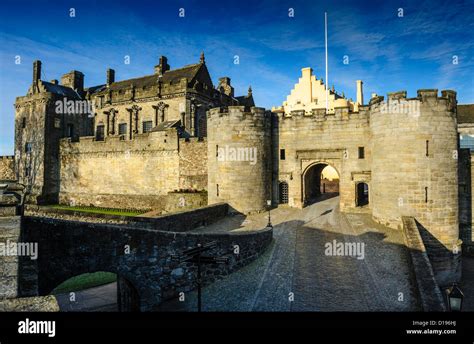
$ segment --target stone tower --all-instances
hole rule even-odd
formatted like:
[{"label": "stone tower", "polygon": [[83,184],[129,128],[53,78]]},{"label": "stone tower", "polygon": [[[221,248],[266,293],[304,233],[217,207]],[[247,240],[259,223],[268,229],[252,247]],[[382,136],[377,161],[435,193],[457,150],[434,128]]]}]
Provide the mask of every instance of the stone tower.
[{"label": "stone tower", "polygon": [[401,227],[401,216],[413,216],[419,223],[428,254],[436,258],[432,264],[437,273],[437,279],[440,285],[445,285],[457,279],[453,275],[457,269],[459,239],[458,224],[457,140],[456,119],[456,93],[452,91],[442,91],[442,97],[438,97],[438,90],[418,90],[418,98],[406,99],[406,91],[389,93],[387,102],[383,102],[383,97],[373,98],[370,103],[370,124],[372,136],[372,187],[371,192],[373,217],[380,222],[392,227]]},{"label": "stone tower", "polygon": [[266,202],[271,199],[271,113],[262,108],[253,107],[249,109],[243,106],[231,106],[223,108],[214,108],[208,111],[208,198],[209,204],[221,202],[228,202],[233,212],[249,213],[261,211],[267,208]]}]

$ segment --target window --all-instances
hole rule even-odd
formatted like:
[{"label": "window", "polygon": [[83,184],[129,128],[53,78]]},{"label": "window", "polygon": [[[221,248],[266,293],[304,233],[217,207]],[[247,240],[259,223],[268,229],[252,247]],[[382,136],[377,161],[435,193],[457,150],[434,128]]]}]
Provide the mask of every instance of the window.
[{"label": "window", "polygon": [[22,122],[21,126],[23,129],[26,128],[26,117],[24,117],[22,118]]},{"label": "window", "polygon": [[98,125],[96,129],[96,141],[104,141],[104,125]]},{"label": "window", "polygon": [[143,124],[143,133],[146,133],[151,131],[152,127],[152,121],[144,121]]},{"label": "window", "polygon": [[364,147],[358,147],[358,158],[360,159],[364,159],[365,157],[365,151]]},{"label": "window", "polygon": [[281,160],[285,160],[286,156],[285,149],[280,149],[280,158]]},{"label": "window", "polygon": [[68,137],[72,138],[74,135],[74,128],[73,124],[68,124],[67,127],[67,137]]},{"label": "window", "polygon": [[219,184],[216,184],[216,194],[218,198],[219,196]]},{"label": "window", "polygon": [[32,144],[31,142],[27,142],[25,145],[25,153],[31,153],[32,149]]},{"label": "window", "polygon": [[427,158],[429,155],[429,140],[426,140],[426,145],[425,147],[426,153],[425,152]]},{"label": "window", "polygon": [[25,177],[30,177],[31,169],[29,166],[26,166],[24,170]]},{"label": "window", "polygon": [[54,121],[54,127],[56,128],[60,128],[61,126],[61,119],[59,118],[55,118]]},{"label": "window", "polygon": [[123,123],[119,124],[119,135],[126,135],[127,133],[127,123]]},{"label": "window", "polygon": [[216,145],[216,157],[220,156],[219,155],[219,147],[220,146]]}]

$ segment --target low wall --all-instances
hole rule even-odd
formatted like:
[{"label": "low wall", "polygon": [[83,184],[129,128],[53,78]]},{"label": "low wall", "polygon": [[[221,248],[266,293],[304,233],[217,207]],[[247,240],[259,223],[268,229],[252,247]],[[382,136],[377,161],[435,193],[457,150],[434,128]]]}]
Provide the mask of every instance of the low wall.
[{"label": "low wall", "polygon": [[[87,272],[106,271],[112,272],[129,282],[138,293],[140,311],[155,311],[162,301],[178,296],[180,292],[186,293],[196,288],[196,266],[191,263],[174,261],[171,257],[199,244],[216,241],[218,245],[205,253],[210,256],[225,256],[229,258],[228,264],[207,264],[203,266],[202,274],[204,284],[210,283],[246,265],[263,253],[272,240],[273,229],[250,232],[228,233],[221,234],[181,232],[185,229],[190,229],[200,224],[195,220],[201,220],[214,211],[222,213],[227,206],[222,205],[207,209],[194,210],[186,214],[175,214],[156,220],[151,228],[140,228],[136,226],[121,226],[105,224],[95,224],[44,218],[24,217],[22,221],[22,239],[29,242],[38,242],[39,252],[37,261],[33,264],[28,261],[18,270],[24,273],[18,276],[20,296],[30,293],[45,295],[67,279]],[[26,290],[22,285],[24,282],[33,281],[36,276],[36,293],[33,284],[28,285]],[[126,252],[127,246],[130,251]]]},{"label": "low wall", "polygon": [[12,180],[16,179],[15,172],[15,167],[14,156],[0,156],[0,180]]},{"label": "low wall", "polygon": [[29,297],[24,298],[6,299],[0,300],[0,312],[56,312],[60,311],[60,309],[56,298],[52,294],[47,296]]},{"label": "low wall", "polygon": [[61,192],[59,196],[59,203],[63,205],[78,206],[91,206],[111,208],[131,209],[140,210],[148,210],[152,209],[158,212],[166,213],[167,212],[173,212],[179,210],[191,209],[207,205],[207,192],[171,192],[165,195],[139,195],[117,194],[104,194],[82,193],[67,193]]},{"label": "low wall", "polygon": [[217,204],[206,206],[191,210],[187,210],[158,216],[126,216],[88,213],[79,211],[52,208],[47,206],[26,205],[25,210],[25,215],[36,217],[44,217],[61,220],[68,220],[89,222],[96,223],[121,224],[145,229],[155,229],[165,231],[184,232],[200,226],[210,224],[226,216],[229,208],[225,202]]},{"label": "low wall", "polygon": [[413,268],[415,273],[417,286],[418,291],[423,310],[427,312],[434,311],[446,311],[445,303],[438,284],[435,278],[434,272],[424,244],[418,229],[416,221],[413,217],[402,217],[403,229],[406,244],[409,250]]}]

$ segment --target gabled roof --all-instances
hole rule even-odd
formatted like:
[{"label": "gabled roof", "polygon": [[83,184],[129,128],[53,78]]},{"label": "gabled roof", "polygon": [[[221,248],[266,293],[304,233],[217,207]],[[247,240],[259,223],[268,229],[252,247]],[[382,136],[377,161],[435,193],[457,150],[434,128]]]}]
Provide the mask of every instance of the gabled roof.
[{"label": "gabled roof", "polygon": [[44,88],[46,92],[48,92],[62,96],[73,99],[82,99],[82,98],[74,89],[64,86],[40,80],[41,84]]},{"label": "gabled roof", "polygon": [[457,112],[458,124],[469,123],[474,123],[474,104],[465,104],[463,105],[457,105]]},{"label": "gabled roof", "polygon": [[239,96],[234,98],[238,101],[239,105],[251,107],[255,106],[254,99],[253,100],[253,95],[249,95],[245,96]]},{"label": "gabled roof", "polygon": [[133,85],[136,87],[140,87],[156,85],[160,79],[164,83],[176,83],[183,78],[187,78],[189,83],[195,78],[203,64],[199,63],[197,64],[188,65],[184,67],[172,70],[166,71],[161,77],[156,74],[125,80],[120,81],[112,83],[108,89],[113,90],[128,89]]}]

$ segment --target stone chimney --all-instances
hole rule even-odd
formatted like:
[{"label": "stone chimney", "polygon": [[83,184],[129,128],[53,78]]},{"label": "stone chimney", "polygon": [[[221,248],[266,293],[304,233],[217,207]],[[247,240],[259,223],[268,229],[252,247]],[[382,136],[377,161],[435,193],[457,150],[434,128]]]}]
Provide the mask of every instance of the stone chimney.
[{"label": "stone chimney", "polygon": [[33,84],[37,83],[37,81],[41,79],[41,66],[42,64],[40,60],[35,60],[33,63]]},{"label": "stone chimney", "polygon": [[219,80],[218,90],[222,93],[232,97],[234,96],[234,89],[231,85],[231,79],[228,77],[220,77]]},{"label": "stone chimney", "polygon": [[115,71],[116,70],[108,68],[106,74],[106,81],[107,87],[111,86],[109,85],[115,82]]},{"label": "stone chimney", "polygon": [[84,75],[82,72],[74,70],[70,72],[65,74],[61,77],[61,84],[64,86],[69,87],[75,90],[79,91],[83,91],[84,85]]},{"label": "stone chimney", "polygon": [[362,80],[358,80],[356,81],[357,87],[357,99],[356,97],[357,102],[359,105],[363,105],[363,82]]},{"label": "stone chimney", "polygon": [[155,73],[156,74],[161,76],[162,75],[167,71],[170,70],[170,67],[168,63],[167,62],[167,58],[164,56],[160,56],[159,60],[159,64],[154,67]]}]

